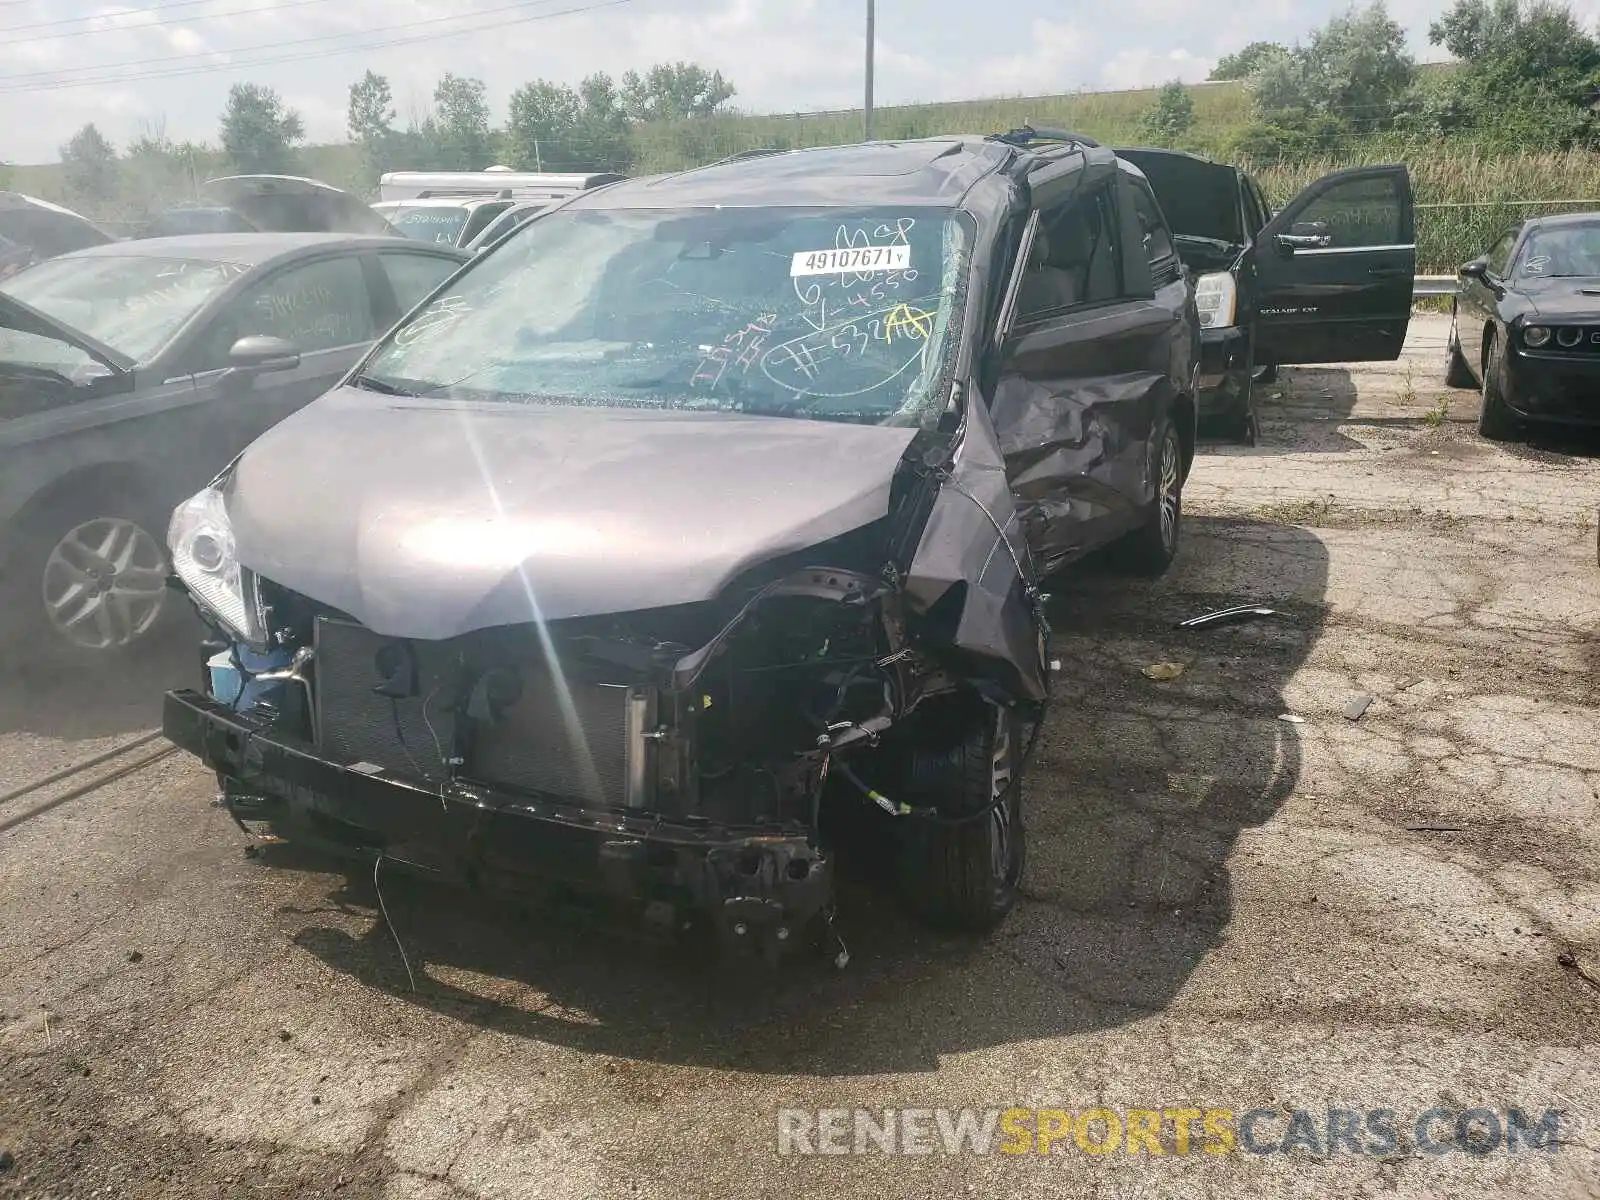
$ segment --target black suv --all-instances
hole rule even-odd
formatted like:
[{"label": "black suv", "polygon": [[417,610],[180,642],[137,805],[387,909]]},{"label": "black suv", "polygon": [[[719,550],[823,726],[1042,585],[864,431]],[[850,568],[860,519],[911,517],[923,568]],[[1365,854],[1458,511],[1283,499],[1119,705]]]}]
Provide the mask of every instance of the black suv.
[{"label": "black suv", "polygon": [[1412,305],[1416,256],[1411,182],[1405,166],[1372,166],[1339,171],[1316,180],[1274,215],[1255,180],[1241,169],[1182,151],[1122,148],[1117,154],[1144,172],[1176,237],[1176,251],[1194,275],[1203,342],[1200,406],[1202,417],[1214,417],[1242,440],[1255,445],[1259,431],[1252,398],[1253,381],[1269,378],[1279,365],[1397,360],[1403,347]]},{"label": "black suv", "polygon": [[594,189],[541,214],[480,256],[393,330],[341,386],[271,430],[174,515],[169,542],[177,574],[212,628],[209,688],[168,694],[165,733],[217,770],[231,812],[293,838],[481,882],[594,886],[672,930],[701,919],[730,943],[776,954],[830,928],[834,848],[862,838],[873,861],[895,864],[907,898],[928,917],[987,928],[1011,909],[1024,865],[1021,774],[1050,696],[1051,654],[1041,580],[1104,545],[1138,571],[1162,572],[1178,547],[1182,487],[1194,454],[1200,342],[1194,299],[1144,175],[1089,139],[1024,130],[995,137],[953,137],[778,153]]}]

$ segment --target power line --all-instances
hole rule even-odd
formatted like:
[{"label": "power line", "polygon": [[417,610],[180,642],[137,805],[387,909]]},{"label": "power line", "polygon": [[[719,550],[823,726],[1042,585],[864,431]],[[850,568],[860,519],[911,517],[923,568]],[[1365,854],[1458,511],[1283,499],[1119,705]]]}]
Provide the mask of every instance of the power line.
[{"label": "power line", "polygon": [[[83,28],[57,34],[36,34],[24,40],[42,41],[146,28],[182,22],[192,22],[259,13],[267,13],[312,3],[325,3],[329,0],[285,0],[264,7],[216,12],[203,12],[181,17],[131,24],[107,25],[97,28]],[[174,10],[201,7],[211,4],[214,0],[177,0],[172,4],[156,5],[138,10],[128,9],[81,17],[32,22],[20,25],[0,27],[0,34],[8,35],[67,26],[92,26],[97,22],[115,21],[119,17],[165,13]]]},{"label": "power line", "polygon": [[[465,18],[458,15],[401,23],[354,32],[321,35],[231,50],[217,50],[130,60],[117,64],[100,64],[84,67],[7,74],[0,82],[0,91],[11,91],[34,87],[54,89],[75,86],[95,86],[129,80],[167,77],[166,71],[125,73],[125,68],[192,62],[198,58],[221,54],[248,53],[316,45],[353,37],[365,37],[517,11],[550,3],[555,0],[520,0],[476,12]],[[561,16],[627,3],[633,0],[611,0],[548,14],[538,14],[507,21],[468,27],[427,36],[398,39],[375,44],[335,48],[335,53],[345,53],[432,40],[436,38],[503,27],[549,16]],[[325,52],[315,51],[309,54],[298,53],[285,57],[224,64],[212,64],[209,68],[171,69],[175,74],[204,73],[211,69],[235,69],[272,62],[297,61],[310,57],[323,57]],[[92,78],[74,78],[75,73],[102,72]]]}]

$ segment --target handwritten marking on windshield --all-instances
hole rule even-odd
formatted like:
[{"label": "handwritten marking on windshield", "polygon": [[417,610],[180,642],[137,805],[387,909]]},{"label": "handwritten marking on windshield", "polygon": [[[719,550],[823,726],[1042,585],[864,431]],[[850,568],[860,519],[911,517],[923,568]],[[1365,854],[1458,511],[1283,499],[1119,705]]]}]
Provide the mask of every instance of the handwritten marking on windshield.
[{"label": "handwritten marking on windshield", "polygon": [[691,387],[704,383],[714,388],[721,382],[730,365],[736,366],[746,374],[759,358],[765,345],[766,338],[773,330],[778,320],[778,313],[763,313],[742,328],[727,335],[720,346],[703,348],[703,354],[690,380]]},{"label": "handwritten marking on windshield", "polygon": [[902,303],[890,311],[883,324],[884,332],[883,338],[886,343],[892,342],[896,334],[917,339],[926,339],[932,336],[934,314]]}]

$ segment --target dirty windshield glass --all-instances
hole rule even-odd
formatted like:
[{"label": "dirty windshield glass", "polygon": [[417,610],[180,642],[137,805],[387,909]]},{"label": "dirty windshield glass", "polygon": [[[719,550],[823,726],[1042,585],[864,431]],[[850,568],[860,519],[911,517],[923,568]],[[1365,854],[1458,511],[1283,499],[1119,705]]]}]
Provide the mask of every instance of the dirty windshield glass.
[{"label": "dirty windshield glass", "polygon": [[0,283],[0,289],[50,317],[138,362],[147,359],[173,335],[186,319],[246,269],[236,264],[174,258],[98,256],[47,260]]},{"label": "dirty windshield glass", "polygon": [[877,423],[928,423],[937,418],[963,294],[969,239],[967,219],[944,209],[766,209],[667,211],[573,211],[550,215],[519,232],[391,336],[362,373],[366,385],[376,390],[464,399],[620,407],[694,408]]},{"label": "dirty windshield glass", "polygon": [[469,208],[456,206],[421,206],[392,210],[384,214],[397,231],[409,238],[439,244],[454,245],[470,216]]},{"label": "dirty windshield glass", "polygon": [[1519,275],[1535,277],[1600,277],[1600,224],[1583,224],[1548,228],[1532,232],[1523,253]]}]

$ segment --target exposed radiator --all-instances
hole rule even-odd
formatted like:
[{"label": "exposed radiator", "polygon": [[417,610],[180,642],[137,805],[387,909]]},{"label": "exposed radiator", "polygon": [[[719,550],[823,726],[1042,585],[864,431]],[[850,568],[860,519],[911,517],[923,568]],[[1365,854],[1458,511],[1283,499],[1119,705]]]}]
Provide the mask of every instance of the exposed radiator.
[{"label": "exposed radiator", "polygon": [[[546,664],[540,660],[512,663],[489,659],[484,647],[459,639],[445,643],[388,639],[350,622],[324,617],[316,625],[317,742],[320,753],[345,764],[370,763],[401,775],[430,782],[443,779],[455,739],[462,680],[487,667],[516,669],[522,695],[491,722],[477,723],[462,774],[483,782],[603,805],[645,806],[646,731],[654,725],[653,696],[645,690],[570,678],[565,696]],[[397,662],[402,664],[397,691],[415,693],[396,699],[376,692]]]}]

